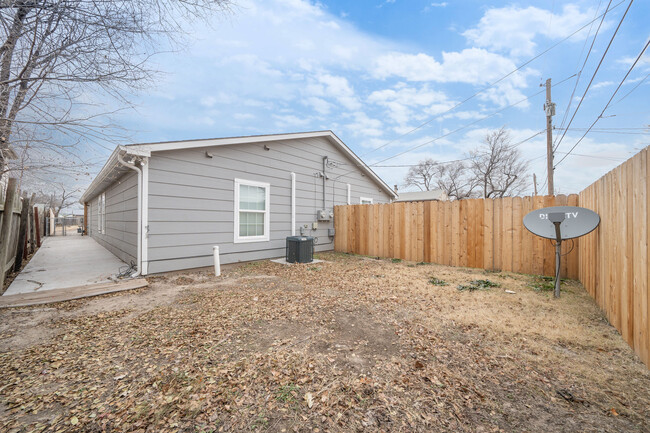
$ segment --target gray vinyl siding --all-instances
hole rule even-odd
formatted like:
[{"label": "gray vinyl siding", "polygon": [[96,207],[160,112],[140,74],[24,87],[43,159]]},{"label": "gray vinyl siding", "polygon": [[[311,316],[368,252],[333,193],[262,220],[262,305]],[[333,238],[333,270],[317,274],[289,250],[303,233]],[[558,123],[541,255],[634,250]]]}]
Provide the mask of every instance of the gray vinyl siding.
[{"label": "gray vinyl siding", "polygon": [[[152,153],[149,164],[149,198],[148,273],[155,273],[213,265],[212,246],[219,245],[222,264],[278,257],[285,255],[285,238],[291,235],[291,172],[296,173],[296,235],[300,234],[299,226],[309,225],[304,234],[318,238],[316,251],[333,250],[333,239],[328,236],[328,229],[334,226],[333,222],[318,222],[318,230],[311,230],[312,223],[316,221],[316,211],[322,208],[322,178],[316,176],[322,170],[322,157],[327,156],[339,166],[327,169],[326,209],[333,210],[333,205],[347,204],[347,184],[351,184],[351,203],[358,204],[361,197],[370,197],[377,203],[390,202],[390,196],[374,181],[357,169],[354,163],[326,138],[307,138],[265,143],[271,149],[266,151],[261,143],[240,144],[210,148],[192,148]],[[270,183],[270,240],[262,242],[234,243],[234,178]],[[212,158],[206,157],[206,152],[213,154]]]},{"label": "gray vinyl siding", "polygon": [[135,262],[137,253],[137,175],[134,171],[125,175],[118,179],[105,190],[106,198],[105,234],[99,233],[98,228],[99,215],[98,202],[98,195],[89,200],[89,229],[90,236],[112,253],[126,263]]}]

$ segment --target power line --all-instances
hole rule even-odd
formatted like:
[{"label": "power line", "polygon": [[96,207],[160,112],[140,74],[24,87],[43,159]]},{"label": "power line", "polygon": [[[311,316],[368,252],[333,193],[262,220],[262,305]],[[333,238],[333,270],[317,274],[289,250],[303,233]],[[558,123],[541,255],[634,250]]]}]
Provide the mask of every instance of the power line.
[{"label": "power line", "polygon": [[[412,151],[421,147],[439,140],[469,127],[475,124],[492,117],[502,112],[536,96],[544,92],[545,91],[539,91],[505,107],[502,108],[486,116],[464,125],[454,130],[420,144],[419,144],[397,154],[368,165],[370,167],[372,167],[399,156]],[[559,86],[574,76],[570,76],[553,85],[552,87]],[[336,177],[335,180],[353,172],[356,170],[350,170]],[[361,167],[361,164],[355,164],[355,167]]]},{"label": "power line", "polygon": [[[577,73],[577,78],[566,108],[564,114],[560,127],[563,127],[566,120],[572,104],[574,96],[576,91],[583,71],[591,53],[597,37],[603,23],[606,15],[609,11],[609,7],[611,6],[611,0],[610,1],[606,9],[599,24],[596,32],[593,37],[591,45],[584,60],[583,65]],[[588,35],[583,46],[580,56],[581,57],[590,35]],[[553,149],[555,151],[557,147],[559,136],[558,136],[555,141]],[[596,12],[597,13],[600,6],[600,1]],[[590,27],[589,34],[591,31]]]},{"label": "power line", "polygon": [[612,105],[612,106],[615,105],[619,103],[633,92],[641,85],[645,82],[645,81],[650,75],[650,73],[648,73],[638,82],[636,86],[635,86],[627,93],[613,104]]},{"label": "power line", "polygon": [[[387,165],[377,165],[373,164],[372,166],[376,168],[396,168],[415,167],[421,164],[409,164]],[[523,140],[509,146],[512,148],[516,147],[524,143],[545,132],[545,130],[542,130]],[[435,165],[441,165],[456,162],[460,162],[472,159],[469,157],[466,158],[446,161],[440,162],[435,162],[434,166]]]},{"label": "power line", "polygon": [[[623,22],[634,0],[630,0],[628,6],[620,20],[617,27],[612,36],[589,82],[578,105],[575,110],[567,126],[569,128],[582,104],[590,87],[594,80],[613,42],[615,37]],[[555,149],[559,148],[565,136],[567,131],[565,130],[555,147]]]},{"label": "power line", "polygon": [[[617,161],[621,162],[627,160],[624,158],[609,157],[592,155],[582,154],[573,153],[573,155],[582,157],[586,157],[590,158],[608,160],[613,161]],[[557,153],[564,154],[568,152],[566,152],[559,152]]]},{"label": "power line", "polygon": [[[375,163],[370,165],[372,166],[386,161],[397,157],[439,140],[455,133],[462,130],[467,128],[472,125],[492,117],[527,100],[540,94],[546,92],[543,90],[538,92],[496,111],[491,114],[460,127],[452,131],[430,140],[412,147]],[[569,77],[553,85],[553,87],[557,86],[565,82],[572,77]]]},{"label": "power line", "polygon": [[[374,165],[375,168],[400,168],[415,167],[421,165],[419,164],[399,164],[397,165]],[[434,162],[433,166],[434,165],[443,165],[452,163],[465,161],[471,159],[470,157],[466,157],[468,158],[464,158],[452,160],[438,162]]]},{"label": "power line", "polygon": [[615,96],[627,78],[643,55],[650,44],[650,40],[648,40],[638,56],[632,65],[619,84],[600,114],[589,127],[582,136],[573,146],[569,151],[556,165],[557,166],[571,154],[571,153],[586,136],[590,132],[593,127],[603,115],[609,106]]},{"label": "power line", "polygon": [[[362,158],[391,144],[412,133],[422,128],[430,123],[434,120],[454,110],[463,104],[471,100],[510,76],[524,67],[536,60],[561,44],[583,30],[597,20],[606,14],[603,14],[596,17],[560,41],[544,50],[519,66],[515,69],[493,82],[487,86],[461,101],[447,110],[436,115],[423,123],[401,135],[361,155]],[[626,0],[622,0],[610,9],[612,10],[621,5]]]}]

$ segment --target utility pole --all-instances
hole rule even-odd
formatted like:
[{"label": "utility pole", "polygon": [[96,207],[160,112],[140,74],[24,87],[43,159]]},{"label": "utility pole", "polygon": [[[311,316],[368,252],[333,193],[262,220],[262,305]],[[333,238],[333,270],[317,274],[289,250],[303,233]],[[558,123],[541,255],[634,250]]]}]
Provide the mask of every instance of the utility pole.
[{"label": "utility pole", "polygon": [[534,172],[533,174],[534,192],[534,196],[536,196],[538,195],[537,186],[536,174]]},{"label": "utility pole", "polygon": [[546,101],[544,105],[547,120],[546,124],[547,132],[547,158],[548,180],[548,195],[554,195],[554,171],[552,135],[552,118],[555,114],[555,103],[552,102],[551,97],[551,78],[547,79],[545,84],[546,90]]}]

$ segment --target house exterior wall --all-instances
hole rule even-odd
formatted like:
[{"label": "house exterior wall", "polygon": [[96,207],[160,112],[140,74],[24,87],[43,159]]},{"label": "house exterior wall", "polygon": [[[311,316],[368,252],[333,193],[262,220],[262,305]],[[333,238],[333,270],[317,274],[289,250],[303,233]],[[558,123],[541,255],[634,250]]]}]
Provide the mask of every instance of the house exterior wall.
[{"label": "house exterior wall", "polygon": [[127,263],[136,262],[137,247],[137,174],[134,172],[125,174],[103,191],[106,198],[105,233],[100,233],[98,229],[99,214],[98,203],[98,198],[101,192],[88,201],[89,211],[88,231],[90,236],[116,256]]},{"label": "house exterior wall", "polygon": [[[279,141],[154,152],[149,160],[148,231],[148,273],[155,273],[213,265],[213,246],[219,245],[222,264],[285,256],[285,238],[291,235],[291,172],[296,174],[296,235],[300,235],[300,227],[307,225],[304,234],[318,239],[315,251],[333,250],[333,238],[328,237],[328,228],[334,228],[333,222],[318,222],[317,230],[312,230],[312,223],[317,222],[316,211],[323,208],[323,189],[322,178],[316,175],[323,170],[323,155],[337,166],[327,168],[326,202],[325,209],[333,212],[333,206],[347,203],[348,187],[350,183],[351,203],[360,203],[360,197],[371,198],[374,203],[387,203],[391,198],[379,185],[355,167],[355,163],[324,137]],[[244,243],[234,243],[234,185],[236,179],[270,183],[270,241]]]}]

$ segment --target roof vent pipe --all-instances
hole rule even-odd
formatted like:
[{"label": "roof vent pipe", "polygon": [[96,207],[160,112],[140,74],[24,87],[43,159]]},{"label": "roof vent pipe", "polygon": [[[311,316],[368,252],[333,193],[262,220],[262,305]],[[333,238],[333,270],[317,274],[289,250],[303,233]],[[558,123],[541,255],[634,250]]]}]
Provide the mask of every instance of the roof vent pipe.
[{"label": "roof vent pipe", "polygon": [[141,207],[142,193],[142,171],[134,164],[125,161],[120,153],[118,153],[117,158],[120,164],[137,172],[138,176],[138,196],[136,201],[137,205],[137,271],[130,276],[133,278],[140,276],[142,268],[142,219],[142,211]]}]

